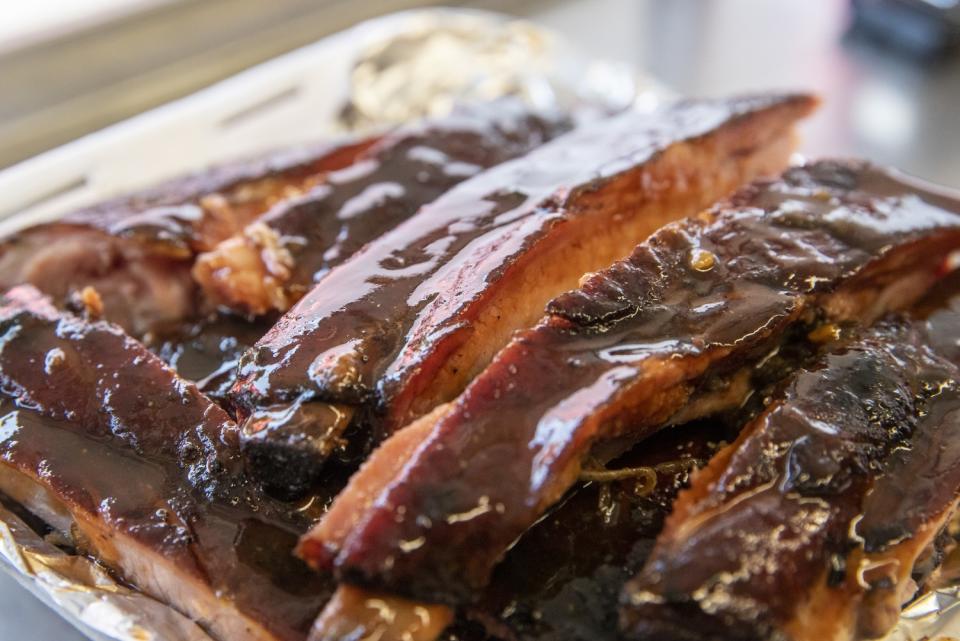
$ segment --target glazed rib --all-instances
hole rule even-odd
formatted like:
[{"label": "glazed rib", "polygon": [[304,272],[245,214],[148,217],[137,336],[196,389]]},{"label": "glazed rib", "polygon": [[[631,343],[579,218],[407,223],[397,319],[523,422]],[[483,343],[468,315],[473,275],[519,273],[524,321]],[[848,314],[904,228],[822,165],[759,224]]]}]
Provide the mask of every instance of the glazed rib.
[{"label": "glazed rib", "polygon": [[273,154],[263,159],[233,163],[176,179],[147,190],[107,201],[69,215],[59,221],[31,227],[6,239],[0,249],[0,291],[21,283],[31,283],[60,302],[87,286],[93,286],[102,296],[107,317],[139,337],[196,315],[196,291],[189,271],[196,253],[205,251],[238,231],[277,202],[292,197],[322,182],[327,172],[349,166],[357,156],[376,141],[376,137],[314,146]]},{"label": "glazed rib", "polygon": [[692,213],[751,178],[781,170],[793,146],[793,123],[812,110],[815,101],[807,96],[761,96],[726,100],[682,101],[648,114],[629,113],[574,131],[517,160],[496,167],[458,186],[331,272],[244,357],[234,395],[248,449],[264,464],[263,477],[294,490],[308,483],[331,452],[337,450],[349,425],[351,443],[380,438],[456,395],[509,338],[513,330],[534,323],[551,297],[575,285],[583,273],[608,265],[665,222]]},{"label": "glazed rib", "polygon": [[338,140],[273,152],[259,158],[230,162],[193,174],[178,177],[142,191],[112,199],[68,215],[63,222],[97,228],[113,235],[137,238],[163,252],[173,254],[199,253],[211,249],[279,202],[306,192],[324,182],[328,173],[348,166],[380,140],[381,134],[360,138]]},{"label": "glazed rib", "polygon": [[917,592],[910,574],[955,511],[960,491],[960,370],[931,349],[931,341],[923,324],[897,320],[881,324],[850,346],[824,358],[816,367],[799,372],[777,400],[744,430],[736,442],[721,452],[679,497],[644,571],[625,589],[622,626],[631,639],[725,639],[853,640],[881,637],[896,623],[901,606]]},{"label": "glazed rib", "polygon": [[399,597],[369,592],[347,586],[340,586],[331,598],[311,630],[309,641],[342,641],[346,639],[375,639],[405,641],[435,641],[453,619],[453,611],[443,606],[414,603]]},{"label": "glazed rib", "polygon": [[292,549],[309,520],[292,506],[268,500],[244,474],[235,424],[192,385],[180,379],[157,358],[113,324],[86,321],[57,311],[36,289],[22,285],[0,299],[0,490],[70,537],[76,545],[142,591],[180,610],[222,641],[290,641],[302,639],[333,587],[293,557]]},{"label": "glazed rib", "polygon": [[[689,425],[655,435],[609,465],[612,470],[644,468],[654,474],[654,485],[649,487],[649,477],[628,476],[619,480],[591,480],[565,498],[559,506],[522,536],[496,570],[490,585],[454,619],[453,624],[440,634],[437,626],[420,626],[417,611],[429,611],[431,621],[451,621],[454,611],[443,606],[412,602],[398,597],[369,592],[350,586],[340,586],[315,624],[309,641],[335,641],[352,634],[375,637],[385,630],[387,638],[404,638],[410,641],[496,641],[617,641],[618,596],[625,583],[641,568],[676,495],[696,466],[702,466],[731,432],[730,425],[716,423]],[[414,625],[388,627],[387,622],[414,621]]]},{"label": "glazed rib", "polygon": [[199,257],[193,273],[211,299],[245,313],[261,315],[272,310],[285,311],[301,297],[322,274],[415,213],[420,206],[432,201],[450,188],[487,168],[525,153],[571,128],[569,118],[557,113],[536,113],[516,99],[502,100],[464,107],[448,117],[409,124],[387,134],[351,168],[331,174],[325,183],[301,197],[287,201],[233,237]]},{"label": "glazed rib", "polygon": [[435,602],[462,603],[483,587],[506,548],[572,486],[593,446],[616,437],[635,441],[661,428],[737,406],[751,393],[755,368],[800,333],[827,340],[847,321],[867,323],[889,310],[911,305],[942,275],[949,254],[960,246],[960,203],[898,174],[857,162],[826,161],[788,170],[780,180],[759,182],[706,213],[665,227],[637,248],[631,257],[588,279],[581,288],[553,300],[546,316],[535,328],[519,333],[456,401],[408,428],[418,430],[417,444],[398,462],[394,442],[408,439],[405,428],[369,458],[323,520],[301,543],[300,554],[316,567],[334,566],[342,580]]},{"label": "glazed rib", "polygon": [[[606,467],[624,473],[646,469],[654,476],[624,474],[621,479],[599,480],[592,475],[519,539],[496,569],[491,582],[477,601],[466,607],[464,618],[482,625],[490,639],[522,639],[526,641],[618,641],[618,597],[625,583],[640,570],[679,490],[687,485],[691,471],[705,464],[732,430],[716,422],[701,422],[658,433]],[[462,629],[466,635],[467,626],[462,623],[451,631]]]}]

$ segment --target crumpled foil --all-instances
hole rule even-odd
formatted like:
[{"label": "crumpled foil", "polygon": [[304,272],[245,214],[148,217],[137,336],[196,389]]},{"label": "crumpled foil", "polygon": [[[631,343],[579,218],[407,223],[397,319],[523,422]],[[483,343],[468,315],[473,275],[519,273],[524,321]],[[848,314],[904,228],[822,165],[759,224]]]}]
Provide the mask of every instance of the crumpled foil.
[{"label": "crumpled foil", "polygon": [[[627,65],[593,60],[575,51],[565,40],[528,22],[473,11],[426,10],[398,15],[396,32],[378,42],[359,47],[352,59],[330,60],[328,64],[343,64],[352,70],[338,125],[343,129],[365,129],[448,112],[460,100],[487,100],[506,95],[516,95],[539,107],[620,109],[631,104],[640,108],[651,107],[671,93],[661,85],[637,73]],[[23,585],[88,636],[98,641],[213,641],[202,629],[172,608],[117,581],[107,570],[88,558],[70,554],[39,535],[13,513],[0,505],[0,568],[9,572]],[[899,623],[885,641],[948,641],[960,638],[960,586],[940,589],[921,597],[904,610]]]},{"label": "crumpled foil", "polygon": [[132,641],[213,641],[197,625],[168,606],[119,583],[103,568],[88,558],[67,553],[41,537],[16,515],[0,505],[0,567],[8,571],[25,587],[92,639]]},{"label": "crumpled foil", "polygon": [[920,597],[903,610],[898,624],[883,641],[955,641],[960,638],[960,585],[937,589]]}]

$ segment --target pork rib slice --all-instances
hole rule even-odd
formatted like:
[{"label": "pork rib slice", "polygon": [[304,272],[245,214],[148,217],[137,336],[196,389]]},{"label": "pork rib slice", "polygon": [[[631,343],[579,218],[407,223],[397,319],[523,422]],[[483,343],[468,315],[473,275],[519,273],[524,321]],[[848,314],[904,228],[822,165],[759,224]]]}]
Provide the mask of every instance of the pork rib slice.
[{"label": "pork rib slice", "polygon": [[825,357],[816,366],[798,373],[779,397],[696,477],[691,488],[682,492],[642,573],[624,589],[621,625],[629,638],[675,640],[784,638],[793,641],[873,639],[884,635],[898,620],[900,609],[917,591],[911,576],[945,529],[960,500],[960,369],[932,346],[949,342],[954,353],[959,335],[931,337],[927,325],[900,320],[881,323],[847,347]]},{"label": "pork rib slice", "polygon": [[[815,365],[818,358],[855,340],[857,331],[848,331],[841,339],[824,344],[799,339],[767,360],[755,377],[759,385],[748,403],[732,411],[659,432],[608,464],[609,473],[589,468],[575,488],[512,546],[478,601],[467,605],[441,638],[486,641],[522,639],[526,641],[621,641],[618,623],[619,597],[625,584],[641,571],[679,491],[688,486],[693,471],[704,466],[764,409],[764,399],[776,398],[795,371]],[[959,460],[913,447],[910,460],[927,468],[885,473],[886,487],[873,490],[872,500],[883,502],[883,508],[863,511],[882,516],[889,538],[915,531],[915,520],[927,513],[928,484],[903,482],[915,478],[944,478],[947,468]],[[930,318],[924,342],[950,361],[960,364],[960,274],[956,271],[933,288],[926,300],[910,308],[911,318]],[[942,581],[941,566],[953,538],[941,535],[913,570],[913,579],[922,591]],[[869,521],[861,521],[857,531],[866,538],[867,529]],[[893,616],[901,611],[898,603],[883,611]],[[948,480],[938,487],[948,494],[953,491]]]},{"label": "pork rib slice", "polygon": [[514,98],[460,107],[450,116],[414,122],[388,133],[364,153],[355,165],[330,175],[323,184],[297,198],[289,199],[238,233],[199,257],[193,273],[210,299],[242,312],[262,315],[271,311],[285,311],[311,288],[317,278],[367,244],[413,215],[421,205],[431,202],[453,186],[490,167],[521,155],[570,129],[570,118],[562,113],[535,111]]},{"label": "pork rib slice", "polygon": [[31,227],[6,238],[0,248],[0,291],[22,283],[31,283],[60,302],[89,285],[95,288],[103,299],[106,316],[138,336],[173,325],[196,314],[197,301],[190,271],[194,256],[233,234],[281,200],[292,197],[322,182],[327,172],[348,166],[378,137],[309,146],[272,154],[259,159],[236,162],[174,179],[147,190],[109,200],[70,214],[58,221]]},{"label": "pork rib slice", "polygon": [[[531,641],[619,641],[618,620],[618,597],[625,583],[640,570],[679,490],[687,484],[691,471],[707,462],[722,442],[736,435],[733,418],[729,421],[701,421],[659,433],[608,464],[611,474],[590,476],[520,538],[494,572],[493,579],[476,602],[467,605],[443,639],[463,637],[480,641],[480,635],[470,633],[479,626],[485,631],[484,641],[521,639]],[[645,469],[648,475],[629,476]]]},{"label": "pork rib slice", "polygon": [[793,146],[793,124],[812,110],[816,101],[803,94],[680,101],[650,113],[627,113],[574,131],[514,161],[502,164],[459,185],[329,273],[244,356],[232,398],[243,421],[244,444],[263,477],[294,492],[314,479],[324,461],[346,442],[359,450],[458,394],[517,329],[535,323],[548,299],[572,287],[584,273],[611,264],[663,223],[693,213],[751,179],[781,171]]},{"label": "pork rib slice", "polygon": [[302,638],[334,587],[292,556],[293,546],[310,521],[292,506],[268,499],[244,474],[236,424],[189,383],[179,378],[154,355],[113,325],[58,312],[36,289],[20,285],[0,300],[0,490],[71,538],[80,551],[89,554],[143,592],[175,607],[222,641],[294,641]]},{"label": "pork rib slice", "polygon": [[509,546],[570,488],[594,447],[615,438],[638,440],[662,428],[739,405],[750,394],[755,368],[800,330],[820,339],[841,331],[845,322],[866,324],[888,311],[909,306],[943,275],[948,256],[960,246],[960,201],[894,172],[854,161],[823,161],[788,170],[781,179],[759,182],[702,215],[666,226],[637,248],[631,257],[586,280],[581,288],[553,300],[547,316],[534,328],[519,333],[458,399],[396,434],[368,459],[322,521],[301,543],[300,554],[317,568],[334,567],[342,581],[424,600],[454,604],[469,601],[487,582],[492,570]]}]

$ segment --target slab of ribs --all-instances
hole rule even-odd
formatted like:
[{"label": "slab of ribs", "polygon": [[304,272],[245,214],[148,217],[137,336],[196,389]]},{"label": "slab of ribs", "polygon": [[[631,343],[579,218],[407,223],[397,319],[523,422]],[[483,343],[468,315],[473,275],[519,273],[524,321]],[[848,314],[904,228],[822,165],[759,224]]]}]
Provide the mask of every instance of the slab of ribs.
[{"label": "slab of ribs", "polygon": [[542,111],[512,99],[457,107],[452,114],[212,168],[23,229],[0,243],[0,502],[71,553],[92,557],[120,580],[191,618],[216,641],[841,641],[882,638],[914,598],[952,581],[960,482],[960,276],[960,194],[859,159],[796,160],[797,125],[818,103],[806,94],[761,94],[719,99],[678,99],[650,109],[599,115]]}]

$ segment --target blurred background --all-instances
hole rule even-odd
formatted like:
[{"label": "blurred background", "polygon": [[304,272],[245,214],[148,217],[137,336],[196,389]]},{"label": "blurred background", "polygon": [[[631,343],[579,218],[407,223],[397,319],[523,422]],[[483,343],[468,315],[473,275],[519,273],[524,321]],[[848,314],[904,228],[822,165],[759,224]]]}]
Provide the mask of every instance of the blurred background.
[{"label": "blurred background", "polygon": [[[442,4],[486,8],[529,18],[565,34],[589,54],[631,62],[679,92],[694,95],[714,95],[749,89],[813,88],[825,96],[825,107],[808,129],[804,150],[811,155],[857,153],[939,182],[960,187],[960,59],[955,54],[960,18],[960,0],[589,0],[485,0]],[[192,92],[240,70],[363,20],[389,11],[438,3],[404,0],[33,0],[28,3],[0,2],[0,166],[7,165],[157,105]]]},{"label": "blurred background", "polygon": [[[806,129],[805,154],[862,155],[941,183],[960,188],[960,59],[956,54],[960,16],[960,0],[497,0],[442,4],[490,9],[528,18],[562,33],[589,54],[629,62],[684,95],[719,95],[743,90],[781,88],[816,89],[825,99],[824,108]],[[198,89],[241,70],[366,19],[390,11],[438,3],[409,0],[43,0],[7,1],[0,3],[0,168]],[[81,637],[0,573],[0,641],[72,641]]]}]

